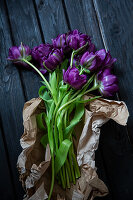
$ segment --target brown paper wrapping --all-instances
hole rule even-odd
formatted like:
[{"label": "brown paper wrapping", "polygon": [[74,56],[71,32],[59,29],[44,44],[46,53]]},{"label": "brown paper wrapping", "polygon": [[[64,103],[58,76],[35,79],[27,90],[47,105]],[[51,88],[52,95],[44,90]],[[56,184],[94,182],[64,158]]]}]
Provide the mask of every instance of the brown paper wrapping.
[{"label": "brown paper wrapping", "polygon": [[[93,101],[88,105],[86,105],[84,119],[75,127],[75,131],[78,139],[75,143],[77,150],[77,160],[79,165],[81,169],[81,177],[77,180],[76,185],[72,185],[71,188],[65,191],[55,182],[53,193],[52,200],[93,200],[97,196],[103,196],[108,194],[108,190],[106,186],[103,181],[99,179],[96,172],[95,161],[95,152],[98,147],[98,145],[100,134],[100,127],[110,119],[112,119],[118,123],[125,126],[129,115],[128,110],[124,102],[121,102],[103,99],[98,99]],[[36,115],[44,110],[44,103],[40,98],[36,98],[29,101],[25,103],[23,113],[24,129],[24,133],[20,140],[21,145],[23,149],[22,153],[19,155],[17,165],[18,169],[20,173],[20,179],[24,188],[26,192],[26,197],[25,195],[24,200],[43,200],[47,199],[50,187],[51,180],[50,151],[48,144],[45,152],[40,142],[40,140],[44,133],[37,129],[36,119]],[[91,98],[91,96],[84,96],[85,99]]]}]

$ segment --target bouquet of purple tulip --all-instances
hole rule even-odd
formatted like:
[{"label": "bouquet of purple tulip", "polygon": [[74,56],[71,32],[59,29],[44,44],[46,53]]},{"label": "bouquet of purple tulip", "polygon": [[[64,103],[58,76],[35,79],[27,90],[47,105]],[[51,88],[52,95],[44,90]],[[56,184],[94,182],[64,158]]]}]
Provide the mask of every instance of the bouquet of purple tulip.
[{"label": "bouquet of purple tulip", "polygon": [[[79,121],[81,120],[84,113],[85,103],[86,103],[102,96],[113,96],[118,90],[118,81],[116,76],[112,74],[112,67],[116,59],[111,57],[110,52],[107,52],[103,49],[95,52],[95,47],[92,43],[89,36],[81,33],[77,30],[72,30],[74,31],[59,35],[54,39],[52,39],[52,44],[41,44],[35,47],[31,51],[28,46],[22,44],[18,47],[16,46],[9,48],[9,55],[8,59],[19,65],[29,68],[29,66],[35,70],[42,78],[42,85],[39,90],[39,97],[44,100],[45,110],[40,114],[36,116],[38,128],[47,132],[41,139],[41,143],[45,149],[47,144],[49,144],[51,155],[52,177],[51,186],[48,199],[51,199],[55,178],[63,189],[70,188],[72,183],[75,184],[77,179],[80,177],[80,170],[77,161],[73,143],[73,137],[75,137],[74,128]],[[84,100],[84,95],[94,91],[99,91],[100,96],[95,96],[87,100]],[[49,74],[49,81],[45,78],[44,74],[48,72]]]}]

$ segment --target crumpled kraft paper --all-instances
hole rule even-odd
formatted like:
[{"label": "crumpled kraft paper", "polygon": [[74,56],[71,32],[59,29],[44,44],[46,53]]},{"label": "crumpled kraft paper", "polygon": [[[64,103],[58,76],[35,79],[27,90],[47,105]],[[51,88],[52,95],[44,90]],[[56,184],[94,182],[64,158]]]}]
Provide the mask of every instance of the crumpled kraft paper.
[{"label": "crumpled kraft paper", "polygon": [[[55,182],[53,193],[52,200],[93,200],[97,196],[103,196],[107,194],[108,190],[106,186],[103,181],[99,179],[96,172],[95,161],[95,152],[98,147],[98,145],[100,134],[100,127],[110,119],[112,119],[118,123],[125,126],[129,115],[128,110],[124,102],[115,101],[103,99],[100,98],[93,101],[86,105],[84,118],[82,120],[75,128],[75,132],[78,138],[75,142],[75,146],[77,150],[77,160],[81,170],[81,177],[77,180],[76,185],[72,185],[71,188],[65,191]],[[40,140],[44,133],[37,129],[36,119],[36,115],[45,110],[43,101],[39,98],[35,98],[25,103],[23,113],[24,129],[24,133],[20,140],[21,145],[23,149],[22,153],[19,155],[17,165],[18,169],[20,173],[20,179],[24,188],[26,192],[26,197],[25,195],[24,200],[44,200],[48,198],[51,180],[50,151],[48,144],[45,152],[40,142]],[[84,99],[90,98],[93,96],[85,96]]]}]

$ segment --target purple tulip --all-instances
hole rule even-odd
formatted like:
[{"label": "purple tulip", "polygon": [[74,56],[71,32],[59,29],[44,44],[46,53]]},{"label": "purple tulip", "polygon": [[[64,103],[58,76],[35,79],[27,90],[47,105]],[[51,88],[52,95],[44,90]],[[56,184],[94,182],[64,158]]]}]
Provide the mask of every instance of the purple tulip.
[{"label": "purple tulip", "polygon": [[105,49],[102,49],[98,51],[97,50],[96,55],[100,58],[102,66],[103,67],[111,67],[112,66],[114,62],[116,62],[117,59],[116,58],[112,58],[109,51],[107,53]]},{"label": "purple tulip", "polygon": [[60,34],[54,39],[52,39],[52,43],[54,48],[62,48],[62,49],[66,48],[66,34]]},{"label": "purple tulip", "polygon": [[99,90],[102,95],[107,96],[112,96],[117,92],[119,88],[118,87],[118,80],[116,76],[112,74],[111,75],[111,70],[108,68],[99,73],[99,77],[98,75],[97,78],[99,86]]},{"label": "purple tulip", "polygon": [[105,65],[103,66],[109,67],[113,65],[113,63],[117,61],[117,59],[116,58],[112,58],[112,55],[111,57],[109,50],[106,54],[106,57],[103,64]]},{"label": "purple tulip", "polygon": [[58,65],[61,64],[62,60],[63,62],[63,50],[61,49],[53,49],[51,53],[49,54],[47,58],[45,57],[42,58],[42,62],[44,62],[45,66],[51,71],[55,70]]},{"label": "purple tulip", "polygon": [[85,52],[81,58],[80,63],[83,67],[87,68],[91,71],[96,71],[101,64],[101,61],[99,57],[92,52],[91,53],[87,52]]},{"label": "purple tulip", "polygon": [[88,42],[88,46],[89,45],[91,44],[90,37],[85,34],[80,33],[78,30],[74,30],[70,32],[69,32],[67,37],[66,38],[66,42],[69,47],[76,50],[77,49],[83,46]]},{"label": "purple tulip", "polygon": [[8,60],[12,60],[11,61],[20,59],[21,58],[21,54],[17,46],[12,46],[14,47],[9,48],[9,53]]},{"label": "purple tulip", "polygon": [[98,80],[102,80],[105,76],[113,74],[111,72],[111,68],[104,68],[100,70],[97,74],[97,78]]},{"label": "purple tulip", "polygon": [[58,49],[62,48],[63,49],[63,53],[67,55],[69,55],[70,51],[71,53],[71,48],[67,45],[66,40],[66,38],[67,34],[60,34],[54,39],[52,39],[52,43],[54,48],[60,48]]},{"label": "purple tulip", "polygon": [[38,62],[40,63],[40,60],[44,57],[46,57],[46,59],[52,50],[53,46],[49,44],[40,44],[40,45],[33,48],[32,50],[32,54],[31,54],[33,59]]},{"label": "purple tulip", "polygon": [[63,68],[63,78],[64,82],[69,84],[70,85],[75,89],[77,89],[77,90],[82,88],[83,86],[87,81],[87,76],[83,74],[81,75],[79,75],[79,70],[75,67],[67,67],[69,68],[65,71]]},{"label": "purple tulip", "polygon": [[[20,60],[24,59],[22,58],[27,59],[30,55],[31,51],[29,47],[25,45],[22,45],[21,43],[21,45],[17,47],[18,46],[14,46],[10,48],[9,49],[9,53],[8,60],[10,60],[14,62],[15,64],[22,65],[26,67],[28,66],[27,64]],[[30,59],[29,57],[28,61]]]}]

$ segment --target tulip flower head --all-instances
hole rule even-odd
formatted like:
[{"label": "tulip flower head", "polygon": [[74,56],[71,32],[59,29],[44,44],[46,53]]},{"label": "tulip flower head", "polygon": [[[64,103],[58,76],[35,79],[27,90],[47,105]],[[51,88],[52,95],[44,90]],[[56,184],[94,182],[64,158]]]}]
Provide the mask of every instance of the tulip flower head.
[{"label": "tulip flower head", "polygon": [[24,58],[30,61],[31,59],[31,55],[30,57],[31,51],[29,47],[30,46],[24,45],[23,46],[22,42],[20,46],[14,46],[10,48],[9,49],[9,53],[8,60],[10,60],[14,62],[16,64],[21,65],[27,67],[28,65],[21,60]]},{"label": "tulip flower head", "polygon": [[61,65],[61,63],[63,60],[63,55],[64,57],[63,50],[61,49],[53,49],[51,53],[49,54],[47,58],[45,57],[42,58],[42,61],[48,70],[51,71],[55,70],[60,63]]},{"label": "tulip flower head", "polygon": [[74,30],[70,32],[67,37],[66,40],[67,45],[71,48],[75,50],[83,46],[84,46],[87,42],[89,46],[91,44],[90,37],[85,34],[80,33],[78,30]]},{"label": "tulip flower head", "polygon": [[72,67],[71,69],[70,65],[66,71],[64,69],[63,72],[63,78],[64,82],[69,84],[69,85],[75,89],[77,89],[77,90],[82,88],[87,81],[87,76],[83,74],[81,75],[79,75],[79,71],[76,67]]},{"label": "tulip flower head", "polygon": [[107,53],[105,49],[102,49],[98,51],[97,50],[96,55],[100,58],[102,67],[111,67],[112,66],[114,62],[116,62],[117,59],[116,58],[112,58],[112,57],[109,51]]},{"label": "tulip flower head", "polygon": [[96,71],[100,65],[101,63],[101,61],[98,56],[93,53],[94,52],[88,53],[90,52],[85,52],[81,58],[80,63],[82,66],[90,70],[91,71]]},{"label": "tulip flower head", "polygon": [[97,82],[99,85],[99,89],[100,93],[104,96],[113,96],[117,91],[118,93],[119,88],[118,87],[118,80],[116,76],[112,74],[111,73],[110,69],[108,68],[105,69],[101,71],[97,74]]},{"label": "tulip flower head", "polygon": [[66,34],[60,34],[54,39],[52,39],[52,43],[54,48],[62,48],[62,49],[66,48]]},{"label": "tulip flower head", "polygon": [[32,49],[32,53],[31,54],[33,59],[39,63],[40,63],[40,60],[44,57],[46,57],[46,59],[52,50],[53,46],[50,44],[40,44],[40,45],[35,47]]}]

